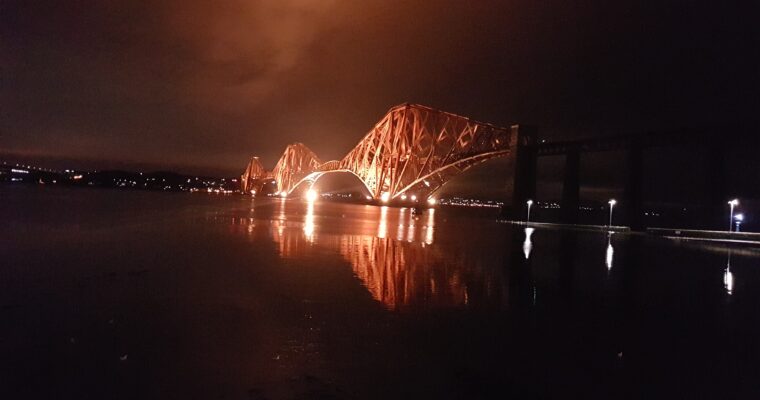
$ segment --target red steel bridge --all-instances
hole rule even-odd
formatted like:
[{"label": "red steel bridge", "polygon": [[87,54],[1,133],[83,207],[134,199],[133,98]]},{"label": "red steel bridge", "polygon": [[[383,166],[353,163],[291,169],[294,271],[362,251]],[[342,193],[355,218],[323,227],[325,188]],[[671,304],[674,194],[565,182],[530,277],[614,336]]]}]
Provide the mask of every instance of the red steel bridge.
[{"label": "red steel bridge", "polygon": [[391,108],[342,160],[323,161],[303,143],[296,143],[288,146],[272,171],[268,172],[262,165],[257,157],[253,157],[241,178],[243,192],[256,194],[266,183],[274,181],[276,192],[284,196],[296,195],[307,192],[321,177],[336,173],[349,173],[358,178],[366,189],[366,195],[373,199],[389,200],[414,196],[419,199],[427,199],[454,176],[481,162],[497,157],[513,155],[518,144],[519,127],[503,128],[485,123],[477,122],[465,117],[415,104],[404,104]]}]

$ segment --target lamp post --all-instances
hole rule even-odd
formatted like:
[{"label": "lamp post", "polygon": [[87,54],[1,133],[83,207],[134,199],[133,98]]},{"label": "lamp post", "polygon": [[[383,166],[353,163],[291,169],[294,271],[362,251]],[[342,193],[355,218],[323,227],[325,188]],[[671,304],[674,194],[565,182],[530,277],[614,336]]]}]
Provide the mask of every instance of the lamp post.
[{"label": "lamp post", "polygon": [[529,223],[530,221],[530,210],[533,203],[533,200],[528,199],[526,203],[527,205],[527,214],[526,223]]},{"label": "lamp post", "polygon": [[609,207],[610,205],[609,220],[609,225],[607,226],[611,227],[612,226],[612,222],[613,208],[616,203],[616,199],[612,199],[608,201]]},{"label": "lamp post", "polygon": [[734,199],[727,202],[730,206],[729,226],[729,227],[728,231],[731,232],[732,231],[734,207],[738,205],[739,203],[738,199]]},{"label": "lamp post", "polygon": [[740,226],[743,221],[744,217],[744,215],[740,213],[736,215],[735,214],[734,218],[736,222],[736,227],[735,231],[738,232],[740,232]]}]

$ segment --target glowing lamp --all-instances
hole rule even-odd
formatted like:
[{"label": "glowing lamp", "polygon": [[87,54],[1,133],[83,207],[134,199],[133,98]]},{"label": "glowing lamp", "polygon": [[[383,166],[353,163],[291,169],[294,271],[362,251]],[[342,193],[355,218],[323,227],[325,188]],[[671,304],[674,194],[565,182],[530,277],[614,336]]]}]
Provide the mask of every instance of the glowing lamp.
[{"label": "glowing lamp", "polygon": [[318,196],[318,195],[317,191],[313,189],[309,189],[307,192],[306,197],[307,201],[312,202],[316,200]]}]

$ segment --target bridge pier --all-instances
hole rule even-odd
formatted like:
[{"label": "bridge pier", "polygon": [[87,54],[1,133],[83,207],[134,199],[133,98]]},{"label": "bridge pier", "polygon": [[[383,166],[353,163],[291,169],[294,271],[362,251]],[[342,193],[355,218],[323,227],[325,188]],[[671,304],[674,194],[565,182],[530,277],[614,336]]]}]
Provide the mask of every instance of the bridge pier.
[{"label": "bridge pier", "polygon": [[513,172],[511,209],[507,212],[507,216],[514,220],[525,219],[525,213],[526,201],[530,199],[535,199],[536,185],[537,150],[535,143],[537,130],[534,126],[518,125],[511,126],[510,145],[510,149],[514,149],[514,157],[509,157],[510,165],[509,167]]},{"label": "bridge pier", "polygon": [[719,141],[709,141],[708,156],[707,187],[707,200],[709,213],[712,214],[711,223],[715,229],[724,230],[728,228],[728,223],[724,222],[727,214],[728,207],[727,203],[730,199],[726,182],[726,144]]},{"label": "bridge pier", "polygon": [[576,147],[568,150],[566,155],[561,203],[561,222],[567,224],[574,224],[578,223],[580,191],[580,149]]},{"label": "bridge pier", "polygon": [[622,207],[624,211],[624,222],[633,230],[641,230],[645,229],[643,215],[642,181],[643,169],[643,144],[639,141],[634,141],[627,153],[627,174],[623,197]]}]

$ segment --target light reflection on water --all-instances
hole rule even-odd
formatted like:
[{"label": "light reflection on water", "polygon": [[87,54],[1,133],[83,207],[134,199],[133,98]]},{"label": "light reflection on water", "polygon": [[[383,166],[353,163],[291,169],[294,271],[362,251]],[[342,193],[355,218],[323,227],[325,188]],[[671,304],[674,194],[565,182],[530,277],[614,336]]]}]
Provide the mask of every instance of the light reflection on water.
[{"label": "light reflection on water", "polygon": [[[407,397],[440,386],[442,392],[464,397],[486,397],[470,391],[475,387],[502,388],[522,376],[530,387],[556,385],[545,397],[610,398],[653,392],[676,398],[756,398],[758,359],[760,250],[747,246],[654,239],[639,235],[568,231],[500,224],[476,210],[443,208],[413,216],[405,209],[286,200],[72,189],[0,187],[5,207],[0,207],[0,260],[0,308],[8,334],[0,343],[9,374],[26,387],[41,379],[59,383],[68,378],[63,369],[78,370],[71,387],[83,387],[122,376],[126,369],[176,382],[176,371],[194,370],[193,377],[211,390],[198,396],[194,386],[168,387],[166,392],[184,391],[197,397],[221,397],[218,388],[238,378],[241,398],[259,371],[284,371],[283,385],[292,385],[292,375],[313,376],[313,365],[325,365],[323,378],[346,370],[336,381],[363,382],[359,398],[383,385],[393,390],[377,398]],[[452,387],[439,378],[473,376]],[[97,394],[117,392],[124,387],[104,387]],[[40,378],[40,365],[57,364]],[[224,382],[203,381],[210,376],[224,376]],[[6,396],[2,398],[48,398],[44,396]],[[129,398],[158,397],[141,392]],[[421,386],[408,390],[409,383],[419,381]],[[401,312],[386,312],[381,305]]]},{"label": "light reflection on water", "polygon": [[723,277],[724,286],[727,294],[730,295],[733,293],[734,283],[734,278],[733,274],[730,270],[731,254],[731,249],[728,249],[727,260],[726,266]]},{"label": "light reflection on water", "polygon": [[535,228],[530,227],[526,227],[524,230],[525,235],[525,239],[523,243],[523,251],[525,259],[527,260],[530,258],[530,254],[532,250],[533,246],[531,239],[531,237],[535,229]]},{"label": "light reflection on water", "polygon": [[609,271],[611,270],[613,265],[614,249],[612,245],[611,239],[612,237],[612,233],[610,232],[607,237],[607,243],[605,259],[605,264],[607,268],[608,272]]},{"label": "light reflection on water", "polygon": [[314,232],[315,228],[314,221],[314,201],[309,201],[307,204],[307,208],[303,227],[303,231],[306,238],[309,242],[314,242]]},{"label": "light reflection on water", "polygon": [[[525,279],[531,304],[536,305],[539,288],[546,285],[546,262],[548,258],[559,262],[557,285],[562,286],[589,272],[577,268],[576,258],[583,256],[576,253],[576,248],[589,242],[578,242],[574,234],[554,234],[551,238],[540,235],[538,243],[539,266],[534,266],[537,230],[532,227],[523,228],[517,242],[519,259],[510,250],[509,236],[503,238],[506,244],[490,238],[483,250],[470,246],[483,238],[449,230],[445,235],[457,236],[455,241],[464,243],[454,246],[451,242],[437,243],[439,219],[435,208],[416,215],[406,208],[348,206],[349,210],[361,209],[361,215],[333,214],[335,206],[319,202],[293,202],[282,199],[273,203],[272,218],[241,218],[232,221],[236,225],[245,225],[246,232],[257,240],[263,239],[262,234],[274,242],[281,257],[302,260],[317,248],[331,250],[349,264],[353,272],[374,299],[391,309],[402,309],[408,306],[457,307],[472,305],[474,299],[478,305],[488,304],[502,309],[520,299],[519,279]],[[613,242],[613,234],[608,233],[603,247],[596,247],[603,256],[607,279],[614,281],[615,242],[626,241],[625,237]],[[734,294],[735,279],[729,250],[721,284],[728,295]],[[526,268],[523,272],[506,270],[522,265]],[[394,227],[395,235],[389,235],[389,227]],[[556,251],[564,255],[557,259]]]},{"label": "light reflection on water", "polygon": [[378,224],[378,231],[377,236],[381,238],[385,238],[387,235],[387,221],[388,207],[386,206],[382,206],[380,212],[380,220]]},{"label": "light reflection on water", "polygon": [[[358,219],[358,226],[351,225],[352,219],[348,222],[348,228],[331,229],[345,222],[345,215],[337,221],[326,221],[324,216],[319,214],[321,205],[318,201],[301,204],[280,201],[274,214],[278,217],[256,222],[275,243],[281,257],[291,259],[300,259],[311,254],[315,246],[333,251],[350,264],[354,274],[362,283],[373,297],[387,308],[394,309],[412,305],[435,306],[465,306],[475,297],[480,302],[505,305],[507,292],[501,270],[489,268],[477,257],[471,257],[461,251],[435,245],[436,211],[430,208],[420,215],[415,215],[405,208],[398,209],[384,206],[375,214],[376,208],[369,208],[370,214],[376,218]],[[262,240],[261,231],[253,232],[250,226],[245,229],[253,240]],[[303,209],[303,214],[285,212],[285,206]],[[388,236],[388,225],[397,225],[395,238]],[[233,225],[248,224],[246,219],[233,220]]]}]

